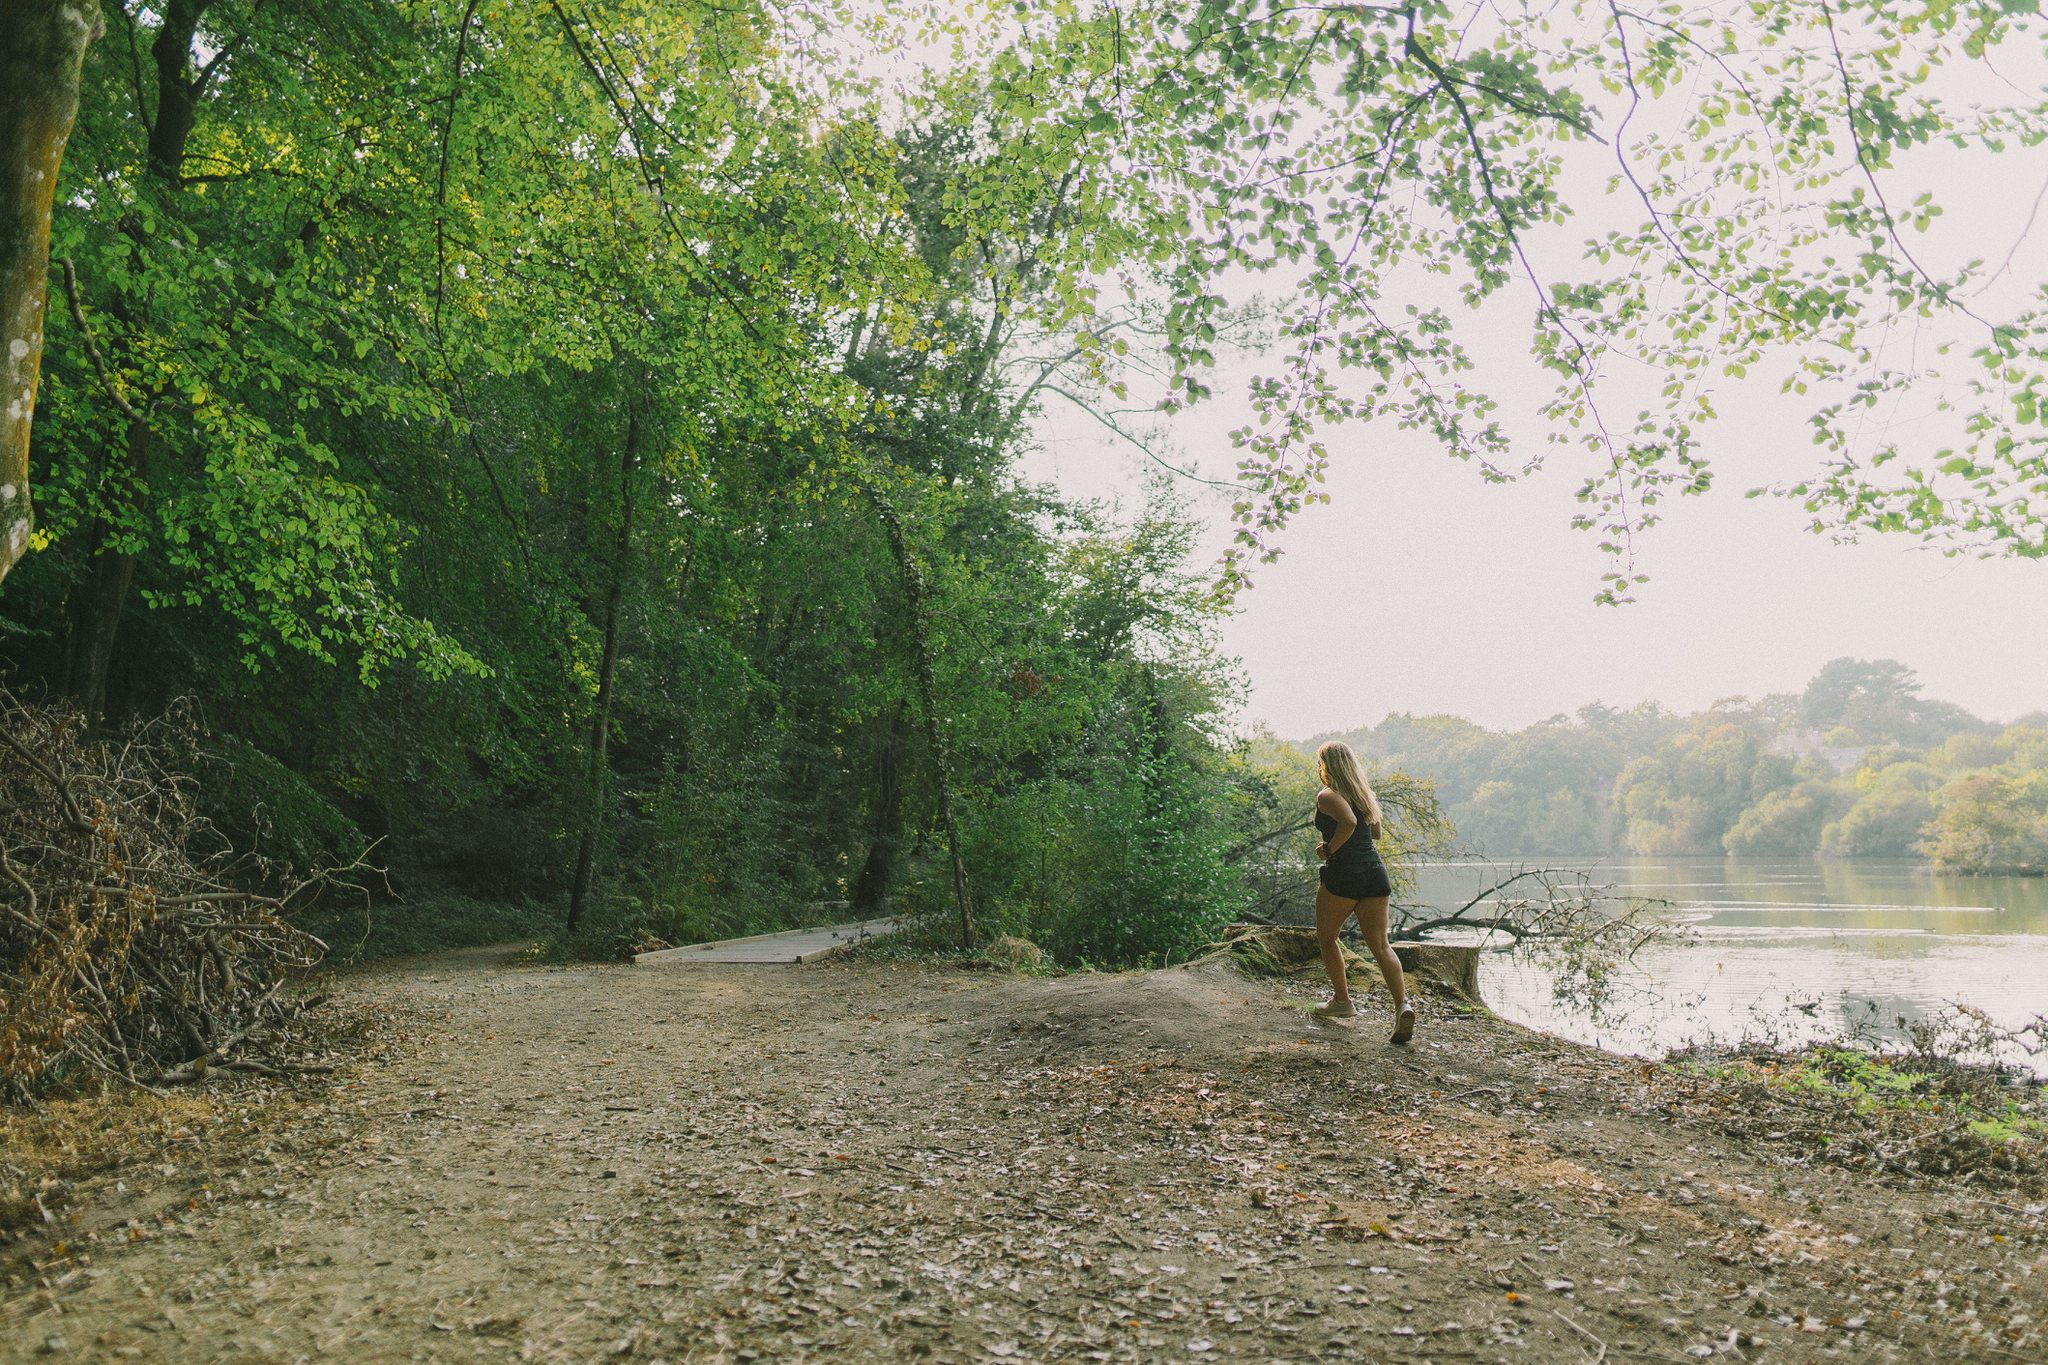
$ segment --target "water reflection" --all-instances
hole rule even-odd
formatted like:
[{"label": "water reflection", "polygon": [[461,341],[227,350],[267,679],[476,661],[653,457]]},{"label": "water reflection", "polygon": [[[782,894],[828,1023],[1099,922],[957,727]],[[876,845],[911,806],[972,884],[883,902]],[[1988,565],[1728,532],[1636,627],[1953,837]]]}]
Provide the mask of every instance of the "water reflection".
[{"label": "water reflection", "polygon": [[[1956,1000],[1974,1005],[2010,1027],[2048,1010],[2048,879],[1938,877],[1909,860],[1618,858],[1597,862],[1559,859],[1554,866],[1587,869],[1619,893],[1663,898],[1694,932],[1691,947],[1650,951],[1641,958],[1643,998],[1622,1020],[1596,1024],[1557,1009],[1544,975],[1501,954],[1489,954],[1481,971],[1489,1005],[1511,1019],[1582,1041],[1650,1056],[1690,1041],[1773,1032],[1788,1039],[1844,1027],[1867,1016],[1870,1001],[1883,1021],[1924,1018]],[[1424,868],[1416,900],[1439,906],[1459,905],[1499,876],[1499,867],[1455,864]]]}]

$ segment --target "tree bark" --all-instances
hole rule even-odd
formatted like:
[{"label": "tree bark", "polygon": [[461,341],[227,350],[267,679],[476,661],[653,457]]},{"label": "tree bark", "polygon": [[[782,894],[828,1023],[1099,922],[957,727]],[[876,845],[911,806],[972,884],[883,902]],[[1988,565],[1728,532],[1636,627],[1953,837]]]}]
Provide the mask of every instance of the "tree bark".
[{"label": "tree bark", "polygon": [[907,708],[899,706],[892,717],[877,757],[875,807],[871,838],[863,867],[852,894],[853,908],[862,919],[875,916],[880,910],[896,878],[902,852],[901,805],[901,756],[907,737]]},{"label": "tree bark", "polygon": [[607,782],[607,756],[609,728],[620,642],[622,608],[631,550],[635,480],[640,432],[640,417],[636,403],[629,399],[627,435],[620,461],[620,519],[612,577],[607,593],[598,687],[587,747],[589,806],[579,843],[566,926],[573,933],[585,916],[593,883],[595,855],[602,828]]},{"label": "tree bark", "polygon": [[[88,735],[97,735],[103,720],[114,644],[136,565],[135,553],[106,544],[117,531],[104,517],[94,524],[89,580],[73,590],[73,607],[67,626],[65,689],[77,702],[86,720]],[[130,499],[147,476],[153,433],[147,421],[135,420],[128,425],[124,474],[131,482],[121,496]]]},{"label": "tree bark", "polygon": [[927,620],[925,587],[921,572],[907,541],[899,514],[883,489],[875,481],[868,484],[898,564],[911,612],[914,650],[927,738],[937,770],[940,808],[949,843],[963,950],[973,947],[973,927],[970,902],[951,787],[949,751],[940,721],[936,696],[935,673]]},{"label": "tree bark", "polygon": [[8,0],[0,22],[0,347],[4,347],[0,418],[0,582],[27,551],[33,523],[28,462],[33,411],[39,384],[47,296],[50,217],[64,151],[79,107],[81,65],[89,45],[104,34],[104,21],[97,0]]},{"label": "tree bark", "polygon": [[154,120],[150,126],[147,150],[150,173],[172,187],[182,188],[182,163],[196,120],[200,100],[214,67],[188,75],[193,65],[192,48],[198,25],[214,0],[170,0],[157,36],[150,48],[158,79],[158,97]]}]

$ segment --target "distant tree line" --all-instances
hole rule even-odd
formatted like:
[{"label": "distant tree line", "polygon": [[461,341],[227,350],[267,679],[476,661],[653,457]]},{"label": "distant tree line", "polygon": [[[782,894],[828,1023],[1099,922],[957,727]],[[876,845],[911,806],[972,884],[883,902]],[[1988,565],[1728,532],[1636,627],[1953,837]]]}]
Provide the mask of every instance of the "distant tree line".
[{"label": "distant tree line", "polygon": [[1728,699],[1688,717],[1649,703],[1622,712],[1596,703],[1516,732],[1494,732],[1457,717],[1397,715],[1343,737],[1384,764],[1432,780],[1463,845],[1490,855],[1725,854],[1744,857],[1927,857],[1938,870],[2048,872],[2048,714],[2035,713],[2001,729],[1948,702],[1924,698],[1915,674],[1895,661],[1842,658],[1825,665],[1802,692]]}]

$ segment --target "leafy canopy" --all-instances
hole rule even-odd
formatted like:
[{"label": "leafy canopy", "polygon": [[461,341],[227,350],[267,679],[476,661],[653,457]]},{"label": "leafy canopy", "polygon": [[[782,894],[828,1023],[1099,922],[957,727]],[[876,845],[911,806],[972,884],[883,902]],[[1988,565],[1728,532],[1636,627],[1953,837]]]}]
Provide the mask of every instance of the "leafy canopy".
[{"label": "leafy canopy", "polygon": [[[2048,127],[2040,101],[2000,81],[1991,57],[2020,59],[2039,26],[2031,1],[1764,0],[1754,4],[1299,4],[1284,0],[1020,4],[1017,39],[984,73],[1003,153],[958,211],[977,215],[1032,182],[1068,180],[1091,211],[1071,230],[1063,300],[1084,316],[1102,291],[1165,292],[1173,403],[1198,399],[1232,297],[1263,275],[1281,282],[1280,364],[1252,384],[1256,420],[1234,433],[1243,487],[1225,583],[1236,587],[1292,515],[1321,494],[1331,423],[1378,419],[1425,431],[1494,480],[1514,477],[1542,460],[1513,449],[1498,401],[1478,379],[1470,335],[1511,306],[1527,309],[1531,352],[1553,381],[1539,414],[1581,478],[1579,519],[1616,558],[1600,597],[1618,603],[1640,582],[1629,548],[1671,495],[1705,492],[1712,479],[1702,433],[1732,381],[1765,376],[1808,404],[1820,467],[1791,471],[1781,491],[1803,499],[1816,529],[1901,531],[1998,552],[2048,555],[2048,439],[2037,432],[2048,334],[2037,298],[2016,292],[1993,310],[1981,259],[1942,272],[1919,240],[1942,208],[1906,187],[1920,148],[2031,148]],[[1950,439],[1907,445],[1882,420],[1908,392],[1939,413]],[[1570,227],[1591,174],[1605,176],[1614,226],[1589,238]]]}]

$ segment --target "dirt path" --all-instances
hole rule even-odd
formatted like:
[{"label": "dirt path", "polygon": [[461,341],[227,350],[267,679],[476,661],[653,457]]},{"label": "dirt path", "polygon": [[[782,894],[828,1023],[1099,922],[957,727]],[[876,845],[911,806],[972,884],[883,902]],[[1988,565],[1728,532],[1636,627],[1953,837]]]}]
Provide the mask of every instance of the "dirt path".
[{"label": "dirt path", "polygon": [[1003,977],[885,966],[546,969],[479,952],[357,978],[350,989],[391,1020],[393,1048],[328,1091],[238,1116],[232,1102],[148,1196],[113,1193],[30,1244],[0,1299],[0,1360],[356,1361],[641,1360],[1195,1361],[1273,1358],[1549,1360],[1858,1358],[2040,1360],[2048,1273],[2036,1217],[1990,1203],[1966,1226],[1923,1222],[1937,1204],[1819,1172],[1775,1169],[1715,1141],[1693,1120],[1648,1112],[1640,1068],[1427,1000],[1416,1048],[1389,1048],[1375,1026],[1314,1025],[1289,989],[1212,967],[1127,976]]}]

